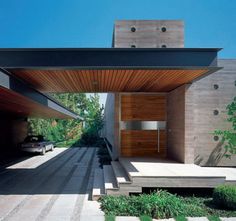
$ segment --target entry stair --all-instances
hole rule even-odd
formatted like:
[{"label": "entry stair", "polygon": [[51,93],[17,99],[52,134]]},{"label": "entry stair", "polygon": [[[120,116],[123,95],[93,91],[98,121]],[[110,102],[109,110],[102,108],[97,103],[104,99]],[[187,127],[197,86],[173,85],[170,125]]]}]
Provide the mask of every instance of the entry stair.
[{"label": "entry stair", "polygon": [[103,169],[95,169],[93,188],[92,197],[93,195],[93,200],[96,200],[103,195],[107,194],[108,195],[129,195],[129,193],[136,192],[141,192],[143,188],[139,187],[136,187],[132,186],[132,182],[131,179],[119,161],[113,161],[112,160],[111,165],[105,165],[104,164]]},{"label": "entry stair", "polygon": [[236,185],[236,170],[233,168],[226,168],[202,167],[192,164],[159,163],[159,166],[151,163],[150,164],[140,161],[139,168],[142,163],[144,170],[139,169],[132,164],[130,160],[124,159],[123,158],[118,161],[112,161],[110,165],[104,165],[102,170],[101,168],[95,169],[93,188],[92,196],[93,200],[96,200],[103,195],[129,195],[129,193],[141,193],[143,187],[158,188],[164,187],[173,188],[213,188],[221,184],[225,184]]}]

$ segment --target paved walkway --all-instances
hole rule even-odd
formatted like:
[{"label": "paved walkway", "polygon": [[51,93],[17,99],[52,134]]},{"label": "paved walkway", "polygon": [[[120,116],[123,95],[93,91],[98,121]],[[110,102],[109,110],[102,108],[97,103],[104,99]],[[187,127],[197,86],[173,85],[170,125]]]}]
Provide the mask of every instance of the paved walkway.
[{"label": "paved walkway", "polygon": [[104,220],[104,215],[99,209],[99,204],[88,200],[91,196],[92,185],[94,169],[98,167],[98,160],[96,156],[96,148],[56,148],[54,152],[49,152],[44,156],[35,156],[9,167],[0,173],[0,220],[9,221],[7,220],[16,221],[31,221],[35,220],[37,221],[46,220],[50,221],[85,220]]},{"label": "paved walkway", "polygon": [[[7,221],[57,221],[104,221],[104,214],[99,208],[99,203],[95,201],[90,201],[92,189],[94,170],[99,166],[96,154],[96,148],[56,148],[53,152],[49,152],[44,156],[37,155],[15,164],[0,172],[0,221]],[[116,221],[139,221],[138,217],[117,217]],[[189,221],[203,221],[208,220],[205,218],[189,218]],[[221,221],[236,221],[236,218],[225,218]],[[168,221],[172,221],[175,219],[168,219]]]}]

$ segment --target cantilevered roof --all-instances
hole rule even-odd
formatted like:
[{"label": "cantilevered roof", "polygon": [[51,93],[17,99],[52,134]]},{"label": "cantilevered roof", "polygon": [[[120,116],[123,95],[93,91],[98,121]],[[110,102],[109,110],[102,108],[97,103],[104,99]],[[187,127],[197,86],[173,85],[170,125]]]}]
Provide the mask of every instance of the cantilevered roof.
[{"label": "cantilevered roof", "polygon": [[18,116],[22,116],[25,117],[29,116],[47,118],[79,118],[79,116],[60,104],[52,98],[37,91],[25,83],[3,70],[0,70],[0,111],[4,112]]},{"label": "cantilevered roof", "polygon": [[28,83],[41,92],[168,92],[186,83],[190,83],[218,70],[217,61],[217,54],[220,49],[216,48],[150,48],[146,49],[142,48],[108,48],[72,49],[61,48],[57,49],[0,49],[0,67]]}]

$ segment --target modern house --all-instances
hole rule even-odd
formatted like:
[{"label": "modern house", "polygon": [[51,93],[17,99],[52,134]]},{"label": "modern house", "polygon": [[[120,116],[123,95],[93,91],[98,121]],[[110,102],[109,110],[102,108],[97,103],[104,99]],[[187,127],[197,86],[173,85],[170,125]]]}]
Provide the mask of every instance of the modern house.
[{"label": "modern house", "polygon": [[[105,123],[103,134],[113,160],[112,164],[95,171],[94,190],[94,197],[104,194],[128,194],[132,192],[141,192],[143,187],[213,187],[221,183],[236,183],[236,173],[235,168],[221,167],[216,169],[216,166],[236,166],[236,158],[227,159],[223,157],[225,150],[219,138],[213,134],[214,130],[228,128],[225,111],[226,105],[230,103],[236,94],[236,60],[218,60],[219,48],[184,48],[184,25],[182,21],[163,20],[159,21],[143,21],[132,20],[128,21],[119,21],[115,23],[112,48],[56,49],[0,49],[0,88],[1,92],[0,99],[2,132],[13,135],[9,132],[4,131],[4,122],[6,118],[13,121],[12,128],[16,125],[15,120],[24,122],[25,117],[33,115],[51,117],[79,117],[47,96],[46,92],[103,92],[108,94],[105,112]],[[19,124],[17,131],[24,130],[23,122]]]},{"label": "modern house", "polygon": [[[111,83],[117,93],[109,93],[106,105],[105,120],[106,125],[104,135],[112,147],[111,153],[114,159],[121,157],[142,157],[151,156],[161,158],[170,158],[183,163],[192,163],[204,166],[236,166],[236,158],[228,159],[223,157],[225,150],[218,137],[213,135],[216,129],[225,129],[230,126],[226,120],[226,107],[236,95],[236,60],[214,58],[206,63],[206,54],[216,53],[221,49],[194,49],[184,48],[184,25],[182,21],[142,21],[116,21],[114,32],[113,43],[114,48],[128,48],[132,47],[141,48],[162,48],[158,50],[165,52],[162,56],[155,59],[163,63],[162,67],[145,69],[138,67],[126,73],[117,73],[116,78],[111,79]],[[200,62],[194,66],[186,64],[192,59]],[[186,52],[192,51],[191,56],[182,57],[182,52]],[[181,67],[175,66],[174,61],[182,62]],[[198,53],[199,57],[190,57]],[[175,51],[174,55],[167,54]],[[170,66],[167,62],[174,62]],[[111,127],[111,121],[115,126]]]}]

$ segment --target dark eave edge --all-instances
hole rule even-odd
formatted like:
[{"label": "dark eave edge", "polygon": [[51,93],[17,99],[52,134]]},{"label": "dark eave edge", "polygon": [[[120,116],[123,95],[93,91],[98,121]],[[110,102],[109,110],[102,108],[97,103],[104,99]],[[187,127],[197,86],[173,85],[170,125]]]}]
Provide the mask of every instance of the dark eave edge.
[{"label": "dark eave edge", "polygon": [[194,67],[198,68],[209,67],[213,68],[217,66],[217,54],[220,49],[210,48],[160,48],[156,49],[152,48],[148,49],[147,48],[141,49],[125,48],[107,48],[73,49],[61,48],[63,49],[0,49],[0,67],[7,69],[130,69],[134,68],[145,69],[168,68],[181,68],[188,69]]},{"label": "dark eave edge", "polygon": [[23,96],[48,108],[50,108],[56,111],[68,116],[72,118],[84,120],[82,118],[72,111],[62,105],[58,102],[46,95],[32,88],[22,81],[15,77],[10,74],[10,73],[3,69],[0,69],[0,87],[3,87],[9,90],[11,90]]}]

